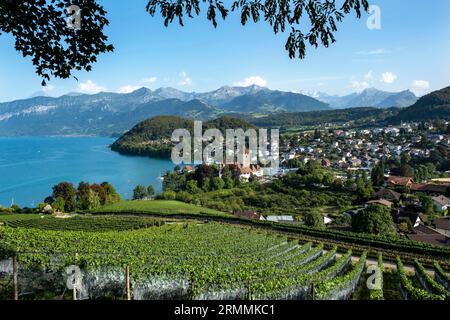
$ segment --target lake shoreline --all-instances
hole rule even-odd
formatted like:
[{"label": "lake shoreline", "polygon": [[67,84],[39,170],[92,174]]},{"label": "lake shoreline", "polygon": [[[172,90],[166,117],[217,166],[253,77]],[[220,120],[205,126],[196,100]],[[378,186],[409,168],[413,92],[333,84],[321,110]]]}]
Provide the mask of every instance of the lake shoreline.
[{"label": "lake shoreline", "polygon": [[51,194],[53,185],[63,181],[72,182],[76,188],[79,182],[101,183],[107,181],[114,185],[124,199],[132,198],[132,189],[138,184],[153,185],[158,192],[162,189],[162,182],[160,178],[167,170],[172,170],[175,165],[168,159],[122,155],[111,150],[110,146],[115,138],[92,136],[34,136],[32,137],[0,137],[0,205],[9,207],[13,203],[26,207],[36,206]]}]

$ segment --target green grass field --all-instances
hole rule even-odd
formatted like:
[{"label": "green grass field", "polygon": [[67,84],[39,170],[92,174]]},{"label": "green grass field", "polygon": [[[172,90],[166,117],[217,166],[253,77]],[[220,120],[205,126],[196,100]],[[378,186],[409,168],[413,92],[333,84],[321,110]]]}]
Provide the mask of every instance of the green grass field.
[{"label": "green grass field", "polygon": [[215,210],[181,202],[169,200],[155,200],[147,201],[141,200],[143,201],[124,201],[111,205],[102,207],[102,208],[92,211],[93,214],[98,213],[138,213],[151,214],[174,215],[183,215],[181,214],[197,215],[230,216],[228,214]]}]

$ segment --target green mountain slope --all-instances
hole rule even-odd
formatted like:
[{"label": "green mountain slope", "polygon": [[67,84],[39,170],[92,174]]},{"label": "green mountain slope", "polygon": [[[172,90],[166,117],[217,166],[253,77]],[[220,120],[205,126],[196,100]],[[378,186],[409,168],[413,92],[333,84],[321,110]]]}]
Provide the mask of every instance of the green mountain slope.
[{"label": "green mountain slope", "polygon": [[443,119],[450,120],[450,87],[447,87],[440,90],[435,91],[420,98],[416,103],[411,106],[400,111],[399,114],[389,120],[390,123],[398,123],[401,121],[425,121],[430,120]]},{"label": "green mountain slope", "polygon": [[[158,116],[143,121],[134,126],[132,129],[124,134],[111,145],[111,149],[122,154],[161,157],[165,158],[170,156],[172,147],[171,138],[173,131],[177,129],[188,129],[193,136],[194,121],[176,116]],[[245,130],[257,127],[243,120],[225,116],[212,120],[203,123],[203,130],[212,128],[216,128],[220,130],[224,133],[226,129],[234,129],[241,128]]]}]

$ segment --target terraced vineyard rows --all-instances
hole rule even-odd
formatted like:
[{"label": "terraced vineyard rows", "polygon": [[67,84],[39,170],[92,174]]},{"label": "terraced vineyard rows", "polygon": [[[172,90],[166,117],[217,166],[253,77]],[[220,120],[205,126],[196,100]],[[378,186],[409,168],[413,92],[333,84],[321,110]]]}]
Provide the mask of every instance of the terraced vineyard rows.
[{"label": "terraced vineyard rows", "polygon": [[400,286],[400,291],[404,299],[411,300],[450,300],[450,292],[438,283],[431,277],[426,273],[421,264],[416,261],[415,266],[415,275],[417,279],[421,286],[415,286],[412,280],[408,276],[404,269],[403,263],[399,257],[397,257],[397,270],[399,278]]},{"label": "terraced vineyard rows", "polygon": [[43,230],[76,231],[88,231],[92,232],[115,231],[120,231],[137,229],[150,227],[156,225],[160,225],[165,223],[161,220],[145,217],[140,217],[138,218],[130,216],[124,217],[116,217],[100,216],[96,217],[82,216],[78,216],[70,218],[56,218],[43,216],[29,219],[15,219],[13,218],[4,220],[6,225],[17,228],[34,228]]},{"label": "terraced vineyard rows", "polygon": [[[157,224],[151,219],[147,228],[115,232],[97,227],[97,218],[84,217],[72,225],[80,230],[74,231],[67,227],[60,229],[66,222],[53,222],[48,225],[31,220],[9,223],[13,226],[0,226],[0,254],[4,258],[16,255],[24,277],[31,271],[61,277],[61,283],[65,282],[61,275],[68,265],[78,265],[83,273],[82,287],[79,292],[87,298],[95,298],[120,295],[123,291],[125,265],[131,269],[134,299],[349,299],[357,286],[361,284],[360,278],[365,269],[366,252],[362,254],[358,262],[352,264],[352,251],[337,255],[337,247],[327,251],[323,251],[323,244],[300,243],[279,234],[214,222],[204,223],[185,222]],[[81,229],[84,219],[93,219],[93,230]],[[433,294],[420,291],[423,297],[445,297]],[[115,224],[109,220],[114,218],[103,217],[106,226]],[[406,284],[403,290],[412,290]],[[118,219],[117,223],[129,223]]]},{"label": "terraced vineyard rows", "polygon": [[186,204],[175,201],[169,201],[157,200],[155,201],[126,201],[116,204],[104,207],[99,210],[91,212],[92,214],[123,215],[147,215],[159,217],[172,217],[196,219],[204,219],[235,224],[247,225],[257,228],[297,235],[309,240],[319,241],[323,241],[327,243],[335,243],[341,246],[345,246],[361,253],[365,250],[376,250],[380,253],[382,252],[384,256],[394,260],[397,254],[401,254],[403,258],[407,258],[408,262],[412,262],[415,258],[427,259],[429,265],[438,260],[447,267],[449,267],[450,255],[450,247],[433,245],[425,243],[387,236],[383,236],[326,229],[313,228],[302,225],[285,224],[275,223],[267,221],[251,220],[241,218],[236,216],[218,212],[213,212],[201,211],[199,207],[191,206],[185,209]]}]

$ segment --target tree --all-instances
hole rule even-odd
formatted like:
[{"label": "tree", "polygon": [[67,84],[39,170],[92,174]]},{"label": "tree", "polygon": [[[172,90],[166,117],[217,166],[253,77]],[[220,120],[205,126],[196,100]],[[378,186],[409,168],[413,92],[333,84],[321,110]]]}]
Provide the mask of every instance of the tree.
[{"label": "tree", "polygon": [[92,184],[91,186],[91,190],[92,190],[97,193],[97,194],[99,198],[100,204],[102,205],[106,204],[107,198],[107,194],[105,190],[102,185],[96,184]]},{"label": "tree", "polygon": [[186,185],[186,191],[191,194],[195,194],[199,192],[200,192],[200,188],[198,187],[197,182],[196,180],[189,180]]},{"label": "tree", "polygon": [[406,177],[414,177],[415,171],[414,173],[414,169],[409,165],[407,164],[400,166],[400,175]]},{"label": "tree", "polygon": [[204,192],[206,192],[210,191],[211,185],[210,180],[211,182],[210,178],[206,177],[203,181],[203,185],[201,187]]},{"label": "tree", "polygon": [[[15,49],[25,57],[30,57],[38,75],[44,79],[50,80],[50,76],[60,78],[69,78],[74,70],[83,70],[90,71],[93,63],[97,62],[97,56],[103,53],[113,51],[113,46],[107,43],[108,38],[104,33],[104,29],[109,23],[105,16],[107,12],[94,0],[61,0],[43,1],[39,0],[23,1],[0,0],[0,33],[8,33],[15,39]],[[78,5],[82,12],[77,12],[73,6]],[[77,17],[81,17],[78,25]]]},{"label": "tree", "polygon": [[76,194],[76,205],[78,209],[83,210],[88,210],[89,208],[89,194],[91,190],[89,183],[83,182],[83,181],[79,183]]},{"label": "tree", "polygon": [[55,200],[53,197],[54,196],[49,196],[44,199],[44,203],[46,203],[51,205]]},{"label": "tree", "polygon": [[104,182],[100,185],[102,186],[106,193],[106,200],[105,204],[110,204],[119,202],[122,200],[121,197],[112,184],[111,184],[107,182]]},{"label": "tree", "polygon": [[[38,0],[22,1],[0,0],[0,33],[10,34],[15,40],[15,48],[25,57],[29,56],[36,68],[36,74],[49,81],[51,76],[61,78],[69,78],[74,70],[90,70],[100,54],[113,51],[113,45],[106,43],[108,39],[103,30],[109,23],[104,8],[94,0],[58,0],[46,1]],[[337,5],[335,1],[325,0],[301,0],[295,1],[273,0],[233,0],[227,8],[222,1],[200,0],[173,1],[169,0],[149,0],[145,10],[153,17],[159,12],[164,19],[164,25],[168,26],[175,18],[183,27],[185,18],[197,16],[205,9],[207,19],[216,27],[219,15],[223,20],[232,12],[239,12],[241,25],[245,25],[250,21],[256,22],[263,21],[270,26],[275,34],[291,29],[285,46],[290,58],[304,58],[307,44],[316,47],[320,45],[327,47],[336,41],[337,24],[343,20],[344,16],[354,11],[359,19],[363,11],[369,8],[368,0],[341,0]],[[81,11],[79,13],[73,5],[78,5]],[[78,27],[77,16],[81,25]]]},{"label": "tree", "polygon": [[373,185],[376,186],[382,186],[384,183],[384,176],[385,166],[384,161],[379,161],[372,170],[371,175],[371,180]]},{"label": "tree", "polygon": [[[337,23],[342,21],[344,15],[354,11],[359,19],[363,10],[368,10],[369,5],[367,0],[344,0],[342,6],[338,7],[334,1],[326,0],[305,0],[293,1],[271,0],[234,0],[229,8],[226,8],[222,1],[198,0],[175,1],[159,0],[150,0],[147,6],[147,10],[153,17],[158,10],[164,19],[164,25],[168,26],[175,19],[183,26],[185,16],[190,18],[201,13],[201,3],[207,3],[207,18],[216,27],[218,14],[224,19],[232,12],[240,11],[241,24],[245,26],[250,19],[255,23],[262,20],[270,26],[275,34],[279,32],[285,32],[286,28],[291,30],[285,46],[290,58],[304,58],[307,43],[317,48],[320,43],[326,47],[335,42],[334,34],[337,30]],[[301,30],[299,25],[306,26],[307,30]]]},{"label": "tree", "polygon": [[65,202],[63,198],[61,197],[57,197],[52,204],[52,208],[56,211],[63,212],[65,211]]},{"label": "tree", "polygon": [[161,198],[165,200],[175,200],[176,198],[177,193],[176,193],[173,191],[165,191],[161,193]]},{"label": "tree", "polygon": [[198,183],[200,187],[203,187],[204,183],[205,180],[208,179],[208,182],[213,178],[215,173],[213,168],[210,166],[206,164],[202,164],[198,166],[197,167],[194,173],[194,178]]},{"label": "tree", "polygon": [[414,228],[410,219],[406,217],[400,217],[398,223],[398,227],[399,231],[403,233],[412,232]]},{"label": "tree", "polygon": [[147,188],[147,196],[149,197],[153,197],[155,194],[155,190],[153,186],[151,185],[150,184]]},{"label": "tree", "polygon": [[101,205],[101,201],[98,193],[92,189],[89,190],[88,201],[88,210],[93,210],[99,208]]},{"label": "tree", "polygon": [[168,171],[164,177],[163,184],[163,190],[166,191],[170,191],[177,190],[178,188],[178,184],[177,179],[178,181],[178,175],[174,172]]},{"label": "tree", "polygon": [[316,129],[315,128],[314,135],[314,139],[320,139],[322,135],[321,134],[320,130]]},{"label": "tree", "polygon": [[356,182],[356,189],[357,193],[361,200],[367,200],[373,197],[374,191],[372,185],[372,183],[368,181],[367,174],[363,171],[356,179],[355,184]]},{"label": "tree", "polygon": [[226,189],[230,189],[234,187],[234,181],[232,177],[232,173],[229,167],[227,166],[225,166],[222,171],[222,179],[224,182],[224,186]]},{"label": "tree", "polygon": [[381,205],[369,205],[368,207],[362,210],[356,214],[352,216],[352,229],[357,232],[384,235],[392,234],[393,230],[392,227],[393,221],[390,209],[388,207]]},{"label": "tree", "polygon": [[425,214],[432,214],[436,211],[434,203],[431,197],[425,194],[422,193],[418,195],[418,197],[421,203],[422,209],[423,210]]},{"label": "tree", "polygon": [[323,216],[318,212],[316,211],[311,211],[306,213],[305,212],[304,219],[305,225],[312,227],[324,229],[325,227]]},{"label": "tree", "polygon": [[219,190],[223,189],[225,184],[223,180],[219,177],[214,177],[211,181],[211,186],[212,190]]},{"label": "tree", "polygon": [[52,196],[54,199],[61,198],[64,200],[64,211],[67,212],[71,212],[75,210],[75,190],[72,183],[66,182],[61,182],[53,187],[53,194]]},{"label": "tree", "polygon": [[411,156],[407,153],[403,153],[401,154],[401,158],[400,160],[402,165],[406,165],[410,163],[411,159]]},{"label": "tree", "polygon": [[134,188],[133,193],[133,200],[141,200],[147,197],[147,190],[145,186],[141,185],[138,185]]}]

